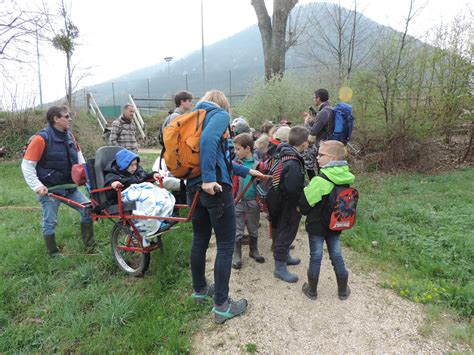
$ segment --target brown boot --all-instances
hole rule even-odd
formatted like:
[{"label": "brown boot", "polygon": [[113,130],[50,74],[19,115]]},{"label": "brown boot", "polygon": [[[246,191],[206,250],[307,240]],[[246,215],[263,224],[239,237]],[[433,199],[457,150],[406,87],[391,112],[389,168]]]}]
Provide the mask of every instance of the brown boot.
[{"label": "brown boot", "polygon": [[87,223],[81,223],[81,236],[85,247],[87,252],[89,252],[93,251],[94,247],[95,247],[96,243],[94,239],[94,234],[92,221]]},{"label": "brown boot", "polygon": [[59,256],[61,255],[59,250],[57,247],[55,240],[55,234],[50,234],[52,235],[44,235],[45,244],[46,246],[47,252],[50,257],[54,257]]}]

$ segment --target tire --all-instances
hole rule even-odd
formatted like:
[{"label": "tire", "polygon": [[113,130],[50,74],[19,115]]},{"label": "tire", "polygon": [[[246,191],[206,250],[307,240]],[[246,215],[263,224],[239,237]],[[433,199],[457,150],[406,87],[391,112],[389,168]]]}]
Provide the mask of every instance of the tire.
[{"label": "tire", "polygon": [[148,268],[150,263],[150,253],[146,253],[120,250],[119,247],[127,245],[128,237],[132,238],[132,245],[139,247],[141,247],[135,232],[128,223],[124,225],[122,221],[118,221],[113,227],[111,235],[111,249],[113,257],[116,263],[121,270],[131,276],[138,277],[143,277]]}]

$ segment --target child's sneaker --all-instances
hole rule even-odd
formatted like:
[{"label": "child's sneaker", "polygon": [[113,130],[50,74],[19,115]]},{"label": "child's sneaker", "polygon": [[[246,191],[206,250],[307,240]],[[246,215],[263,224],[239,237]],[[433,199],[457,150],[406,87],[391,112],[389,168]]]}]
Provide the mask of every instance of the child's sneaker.
[{"label": "child's sneaker", "polygon": [[224,323],[227,320],[240,315],[244,313],[247,309],[248,303],[246,299],[241,299],[237,301],[233,301],[230,297],[225,303],[220,306],[214,306],[212,310],[215,315],[214,322],[220,324]]},{"label": "child's sneaker", "polygon": [[194,291],[192,295],[193,298],[197,304],[200,304],[209,300],[213,298],[215,291],[214,283],[210,285],[205,285],[207,286],[198,292]]}]

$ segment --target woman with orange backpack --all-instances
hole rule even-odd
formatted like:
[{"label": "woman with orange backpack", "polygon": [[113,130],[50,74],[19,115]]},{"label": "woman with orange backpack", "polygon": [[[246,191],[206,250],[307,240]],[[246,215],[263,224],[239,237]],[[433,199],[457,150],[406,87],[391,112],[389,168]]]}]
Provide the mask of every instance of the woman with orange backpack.
[{"label": "woman with orange backpack", "polygon": [[[187,194],[188,204],[192,201],[198,190],[202,191],[192,218],[193,232],[193,240],[191,254],[191,266],[193,285],[193,298],[198,302],[214,296],[214,306],[215,322],[222,323],[245,312],[247,308],[247,299],[241,299],[233,302],[229,297],[229,284],[236,229],[234,200],[232,193],[232,174],[244,177],[249,174],[258,177],[263,175],[256,170],[249,169],[242,165],[232,165],[228,144],[230,117],[229,113],[230,107],[227,99],[223,92],[217,90],[213,90],[206,93],[202,99],[196,104],[195,110],[204,109],[206,114],[200,139],[200,176],[188,179],[187,186]],[[215,231],[217,250],[214,271],[215,286],[208,284],[205,277],[206,254],[213,229]]]}]

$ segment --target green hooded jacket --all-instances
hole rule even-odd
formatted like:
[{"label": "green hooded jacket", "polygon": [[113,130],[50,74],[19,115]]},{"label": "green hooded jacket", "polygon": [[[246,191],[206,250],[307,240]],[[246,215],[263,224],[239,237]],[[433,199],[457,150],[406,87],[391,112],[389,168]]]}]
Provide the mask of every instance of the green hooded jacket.
[{"label": "green hooded jacket", "polygon": [[304,188],[304,195],[310,207],[314,207],[317,203],[321,201],[323,196],[330,194],[335,184],[338,185],[353,184],[355,180],[355,176],[350,171],[346,161],[333,161],[321,169],[321,173],[325,175],[331,182],[319,176],[313,178],[308,186]]},{"label": "green hooded jacket", "polygon": [[330,234],[335,235],[340,234],[340,231],[330,231],[325,217],[325,202],[328,198],[335,185],[351,185],[355,180],[354,175],[350,172],[346,161],[333,161],[321,168],[321,173],[325,175],[330,181],[320,176],[315,176],[311,181],[309,185],[305,188],[298,205],[302,214],[307,215],[305,223],[306,230],[310,235],[327,236]]}]

